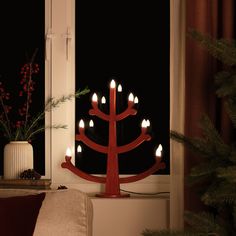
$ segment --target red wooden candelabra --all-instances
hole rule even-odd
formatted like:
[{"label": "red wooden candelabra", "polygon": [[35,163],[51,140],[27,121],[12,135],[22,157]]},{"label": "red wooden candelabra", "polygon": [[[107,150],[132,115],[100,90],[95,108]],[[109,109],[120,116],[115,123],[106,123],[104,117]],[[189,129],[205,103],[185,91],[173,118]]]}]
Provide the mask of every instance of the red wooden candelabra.
[{"label": "red wooden candelabra", "polygon": [[126,145],[118,146],[117,145],[116,122],[124,119],[130,115],[134,115],[138,112],[134,107],[135,102],[134,99],[133,94],[130,94],[128,101],[128,107],[122,112],[116,115],[116,84],[113,79],[110,84],[110,104],[109,114],[105,113],[98,108],[98,102],[97,95],[93,93],[92,100],[92,109],[88,110],[90,115],[94,115],[108,122],[109,122],[109,141],[108,146],[104,146],[96,143],[88,138],[85,134],[84,129],[85,129],[83,120],[80,120],[79,125],[79,134],[76,134],[75,140],[81,141],[89,147],[96,151],[107,154],[107,164],[106,177],[95,176],[82,171],[76,167],[71,163],[71,155],[67,154],[66,153],[65,160],[61,165],[63,168],[67,168],[75,174],[87,180],[99,183],[105,184],[105,192],[95,195],[99,197],[116,198],[125,197],[129,197],[129,194],[120,194],[120,184],[134,182],[142,179],[152,174],[160,169],[165,169],[165,163],[161,161],[161,154],[162,148],[160,144],[156,152],[156,157],[154,165],[147,170],[139,174],[126,177],[119,177],[118,154],[127,152],[135,148],[145,141],[151,140],[151,136],[147,134],[148,122],[145,120],[143,120],[141,128],[141,132],[139,136],[134,140]]}]

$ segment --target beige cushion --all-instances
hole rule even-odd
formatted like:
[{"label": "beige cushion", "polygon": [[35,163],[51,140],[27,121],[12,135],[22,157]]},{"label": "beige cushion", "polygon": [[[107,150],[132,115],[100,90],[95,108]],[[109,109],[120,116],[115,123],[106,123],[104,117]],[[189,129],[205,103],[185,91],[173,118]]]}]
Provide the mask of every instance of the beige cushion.
[{"label": "beige cushion", "polygon": [[44,200],[40,209],[34,232],[34,236],[40,236],[44,235],[51,236],[92,236],[92,207],[91,202],[87,195],[77,190],[69,189],[71,190],[60,190],[47,192]]},{"label": "beige cushion", "polygon": [[35,227],[34,234],[33,236],[92,236],[92,226],[93,212],[92,203],[89,197],[84,193],[76,189],[50,190],[40,190],[4,189],[0,189],[0,197],[24,195],[42,192],[46,192],[46,195],[39,212]]}]

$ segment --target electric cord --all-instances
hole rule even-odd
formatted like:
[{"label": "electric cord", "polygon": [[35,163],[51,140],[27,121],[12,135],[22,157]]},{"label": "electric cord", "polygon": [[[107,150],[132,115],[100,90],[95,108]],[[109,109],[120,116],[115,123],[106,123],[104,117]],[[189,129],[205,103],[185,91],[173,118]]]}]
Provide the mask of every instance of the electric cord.
[{"label": "electric cord", "polygon": [[135,192],[122,189],[120,189],[120,191],[132,194],[143,195],[154,195],[167,194],[171,192],[161,192],[147,193]]}]

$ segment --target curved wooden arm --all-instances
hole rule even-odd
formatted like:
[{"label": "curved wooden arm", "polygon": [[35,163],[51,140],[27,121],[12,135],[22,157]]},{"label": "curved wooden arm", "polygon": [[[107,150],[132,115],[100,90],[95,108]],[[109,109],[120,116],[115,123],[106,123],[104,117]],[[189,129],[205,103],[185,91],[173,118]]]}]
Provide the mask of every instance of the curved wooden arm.
[{"label": "curved wooden arm", "polygon": [[130,115],[136,115],[137,112],[138,111],[132,108],[129,108],[129,106],[126,110],[116,116],[116,121],[118,121],[122,120]]},{"label": "curved wooden arm", "polygon": [[65,158],[66,162],[63,162],[61,165],[62,168],[64,168],[68,169],[76,175],[81,177],[87,180],[99,183],[104,183],[106,182],[106,178],[104,177],[100,177],[91,175],[84,172],[80,170],[71,163],[71,157],[69,156],[65,156]]},{"label": "curved wooden arm", "polygon": [[142,143],[142,142],[151,140],[151,136],[147,134],[141,133],[138,138],[135,139],[135,140],[128,144],[121,146],[117,147],[117,153],[122,153],[127,152],[135,148]]},{"label": "curved wooden arm", "polygon": [[94,108],[89,110],[89,114],[91,115],[95,115],[100,118],[107,121],[109,120],[109,115],[106,114],[100,110],[96,107],[94,107]]},{"label": "curved wooden arm", "polygon": [[75,137],[76,142],[77,141],[81,141],[92,149],[102,153],[108,153],[108,147],[106,146],[101,145],[96,143],[91,140],[83,133],[79,134],[78,133]]},{"label": "curved wooden arm", "polygon": [[141,173],[137,175],[127,177],[119,178],[119,182],[122,183],[128,183],[137,181],[143,179],[152,174],[161,169],[164,169],[166,166],[164,162],[161,162],[161,158],[156,158],[156,161],[154,165],[144,172]]}]

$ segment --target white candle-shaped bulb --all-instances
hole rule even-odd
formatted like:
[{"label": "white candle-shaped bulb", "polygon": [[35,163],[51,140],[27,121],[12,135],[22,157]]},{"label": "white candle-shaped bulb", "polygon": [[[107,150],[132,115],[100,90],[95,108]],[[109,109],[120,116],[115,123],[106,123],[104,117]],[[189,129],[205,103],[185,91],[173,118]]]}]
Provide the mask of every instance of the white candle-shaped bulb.
[{"label": "white candle-shaped bulb", "polygon": [[82,148],[81,145],[78,145],[77,148],[77,153],[81,153],[82,152]]},{"label": "white candle-shaped bulb", "polygon": [[117,90],[118,88],[118,92],[122,92],[122,88],[121,84],[119,84]]},{"label": "white candle-shaped bulb", "polygon": [[89,127],[94,127],[94,123],[92,119],[89,121]]},{"label": "white candle-shaped bulb", "polygon": [[128,97],[128,101],[133,102],[134,100],[134,96],[131,92]]},{"label": "white candle-shaped bulb", "polygon": [[155,152],[156,157],[161,157],[162,155],[162,146],[160,143],[157,149],[156,150],[156,154]]},{"label": "white candle-shaped bulb", "polygon": [[84,121],[81,119],[79,122],[79,128],[84,128]]},{"label": "white candle-shaped bulb", "polygon": [[104,104],[106,103],[106,98],[103,96],[101,99],[101,103]]},{"label": "white candle-shaped bulb", "polygon": [[144,119],[141,124],[141,126],[142,128],[146,128],[147,126],[147,121]]},{"label": "white candle-shaped bulb", "polygon": [[92,97],[92,102],[96,102],[97,104],[98,98],[96,93],[95,92]]},{"label": "white candle-shaped bulb", "polygon": [[148,118],[146,121],[147,127],[151,126],[150,125],[150,122]]},{"label": "white candle-shaped bulb", "polygon": [[72,155],[72,150],[68,147],[66,150],[66,156],[71,157]]},{"label": "white candle-shaped bulb", "polygon": [[110,88],[115,88],[116,86],[115,80],[112,80],[110,84]]},{"label": "white candle-shaped bulb", "polygon": [[139,101],[137,96],[135,96],[134,101],[134,102],[136,105]]}]

